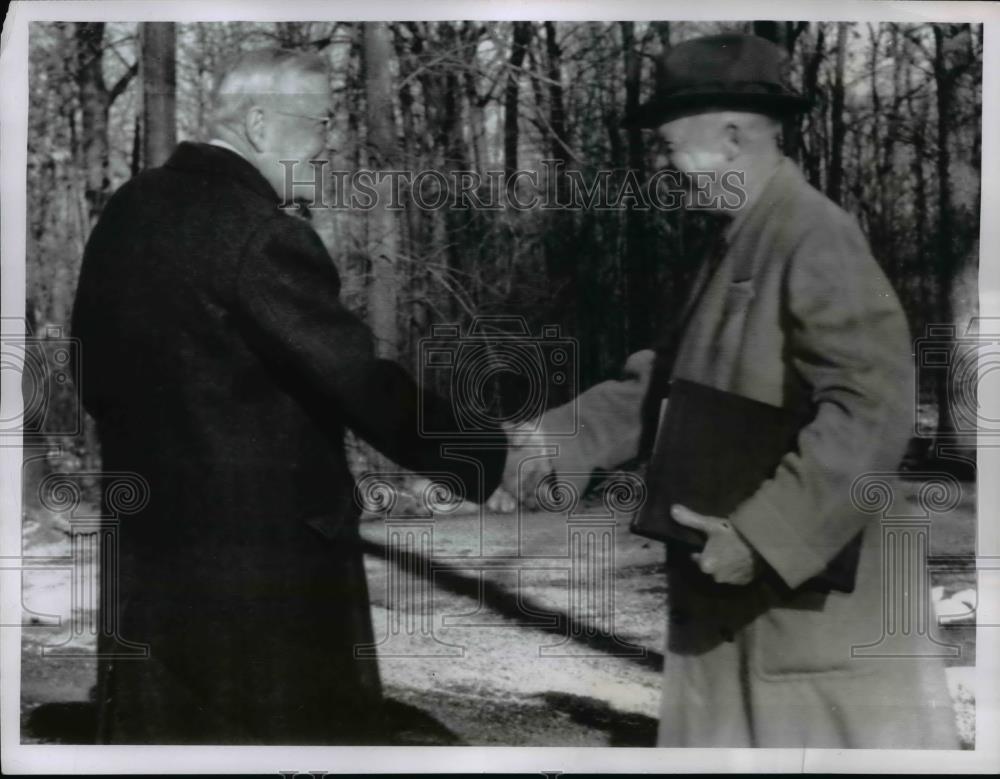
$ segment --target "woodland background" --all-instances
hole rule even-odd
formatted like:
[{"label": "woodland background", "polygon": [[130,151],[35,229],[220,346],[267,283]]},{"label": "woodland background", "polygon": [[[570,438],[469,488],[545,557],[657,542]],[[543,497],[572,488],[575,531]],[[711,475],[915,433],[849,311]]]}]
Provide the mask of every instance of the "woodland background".
[{"label": "woodland background", "polygon": [[[683,39],[723,31],[751,31],[773,40],[789,53],[791,83],[814,101],[814,111],[785,124],[784,147],[815,185],[857,217],[902,301],[915,337],[934,324],[954,325],[963,334],[976,312],[979,222],[983,33],[981,25],[811,22],[416,22],[210,23],[34,23],[31,32],[28,162],[28,326],[36,335],[68,322],[85,240],[111,192],[141,169],[161,164],[178,140],[203,138],[213,71],[229,56],[244,49],[272,45],[315,50],[330,60],[337,111],[330,137],[332,169],[501,170],[534,169],[542,159],[557,159],[589,176],[609,168],[618,182],[632,169],[641,181],[659,162],[653,133],[618,127],[627,109],[651,95],[657,56]],[[419,372],[419,341],[441,322],[466,326],[479,315],[520,315],[535,332],[552,323],[578,342],[580,388],[616,375],[628,353],[649,346],[685,290],[709,225],[703,215],[679,212],[421,210],[412,206],[401,212],[315,209],[312,218],[342,276],[345,302],[371,324],[381,351]],[[920,373],[921,415],[946,439],[955,429],[946,371]],[[75,402],[73,386],[52,381],[43,433],[65,430]],[[90,424],[60,455],[89,470],[100,464]],[[509,375],[496,377],[487,389],[500,410],[521,404],[525,387]],[[935,450],[933,434],[911,447],[911,462],[926,462]],[[546,406],[566,401],[567,389],[553,383],[544,398]]]}]

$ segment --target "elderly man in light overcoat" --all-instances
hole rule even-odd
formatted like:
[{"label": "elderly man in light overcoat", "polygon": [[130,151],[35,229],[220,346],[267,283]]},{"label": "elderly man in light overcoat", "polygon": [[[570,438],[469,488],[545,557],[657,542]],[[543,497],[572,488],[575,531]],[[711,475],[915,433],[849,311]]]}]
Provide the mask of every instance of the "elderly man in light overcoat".
[{"label": "elderly man in light overcoat", "polygon": [[[549,467],[567,476],[615,466],[637,455],[673,376],[788,409],[812,409],[809,420],[774,473],[728,517],[707,517],[676,506],[676,521],[705,532],[708,540],[700,555],[668,551],[668,638],[658,745],[707,747],[956,748],[953,712],[940,659],[915,656],[932,649],[925,634],[883,643],[883,552],[879,517],[852,503],[851,487],[863,475],[897,470],[913,424],[913,372],[910,335],[899,301],[852,217],[810,185],[777,145],[782,116],[806,109],[805,101],[782,85],[780,50],[762,38],[722,34],[679,44],[665,57],[655,97],[629,120],[658,131],[675,167],[685,173],[739,171],[745,174],[745,201],[738,206],[694,282],[681,331],[629,359],[623,379],[598,384],[575,400],[580,432],[574,440],[549,439],[561,448]],[[859,533],[863,534],[853,592],[829,590],[808,585]],[[542,419],[541,431],[564,429],[570,405],[550,410]],[[513,487],[517,476],[509,469],[506,482]]]}]

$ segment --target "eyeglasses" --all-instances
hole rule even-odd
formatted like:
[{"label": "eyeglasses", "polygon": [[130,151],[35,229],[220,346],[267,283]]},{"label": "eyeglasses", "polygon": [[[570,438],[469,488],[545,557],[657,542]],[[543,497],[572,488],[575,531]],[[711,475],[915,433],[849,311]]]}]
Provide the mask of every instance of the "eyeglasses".
[{"label": "eyeglasses", "polygon": [[328,130],[330,128],[333,118],[332,112],[322,116],[306,115],[272,109],[274,113],[297,118],[309,119],[321,125],[324,130]]}]

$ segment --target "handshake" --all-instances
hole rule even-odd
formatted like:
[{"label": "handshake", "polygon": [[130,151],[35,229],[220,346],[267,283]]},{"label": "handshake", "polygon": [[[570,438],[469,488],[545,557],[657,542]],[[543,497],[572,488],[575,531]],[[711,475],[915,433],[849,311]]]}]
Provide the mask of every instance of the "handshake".
[{"label": "handshake", "polygon": [[521,424],[504,426],[508,436],[508,450],[501,484],[488,499],[486,506],[489,511],[499,513],[511,513],[520,503],[530,509],[537,509],[539,502],[539,496],[555,473],[552,461],[556,448],[547,441],[539,420],[530,420]]}]

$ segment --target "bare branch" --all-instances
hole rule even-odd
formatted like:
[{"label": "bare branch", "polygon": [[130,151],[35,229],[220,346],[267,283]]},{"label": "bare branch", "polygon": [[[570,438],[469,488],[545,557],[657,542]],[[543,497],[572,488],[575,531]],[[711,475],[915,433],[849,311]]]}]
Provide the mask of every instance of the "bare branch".
[{"label": "bare branch", "polygon": [[137,75],[138,69],[138,62],[135,62],[118,80],[109,91],[108,96],[108,101],[109,105],[115,101],[125,90],[133,78]]}]

